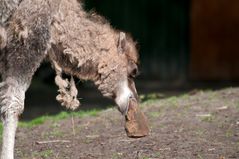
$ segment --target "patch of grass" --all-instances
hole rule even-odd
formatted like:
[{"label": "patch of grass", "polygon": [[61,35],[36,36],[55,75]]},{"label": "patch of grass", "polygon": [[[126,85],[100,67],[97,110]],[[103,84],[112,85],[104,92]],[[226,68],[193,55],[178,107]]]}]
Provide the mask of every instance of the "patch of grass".
[{"label": "patch of grass", "polygon": [[145,107],[143,106],[151,105],[156,103],[161,99],[165,97],[165,95],[158,93],[150,93],[152,94],[140,95],[140,100],[141,102],[140,106]]},{"label": "patch of grass", "polygon": [[167,128],[168,125],[166,124],[159,124],[159,125],[156,123],[152,123],[150,124],[155,124],[156,125],[161,129]]},{"label": "patch of grass", "polygon": [[199,154],[197,155],[198,159],[203,159],[203,157]]},{"label": "patch of grass", "polygon": [[237,101],[236,105],[236,109],[238,109],[239,111],[239,101]]},{"label": "patch of grass", "polygon": [[29,128],[39,125],[43,124],[43,123],[51,117],[47,116],[41,116],[43,117],[39,117],[30,121],[26,122],[19,122],[18,126],[20,127]]},{"label": "patch of grass", "polygon": [[214,116],[210,115],[212,116],[206,116],[201,118],[202,121],[207,122],[212,122],[214,118]]},{"label": "patch of grass", "polygon": [[94,109],[92,110],[86,111],[84,111],[74,112],[70,114],[75,117],[78,117],[83,118],[81,117],[86,117],[90,116],[95,117],[99,115],[99,112],[102,111],[98,109]]},{"label": "patch of grass", "polygon": [[155,100],[160,99],[165,97],[165,95],[158,93],[152,93],[148,94],[140,95],[140,100],[143,102],[150,100]]},{"label": "patch of grass", "polygon": [[[19,127],[26,128],[30,128],[43,124],[47,121],[52,121],[56,122],[64,119],[69,118],[73,116],[74,117],[78,117],[80,118],[92,116],[98,116],[101,110],[99,109],[95,109],[86,111],[70,112],[62,112],[56,115],[50,116],[47,115],[39,117],[30,121],[19,122],[18,125]],[[1,122],[0,124],[0,141],[2,137],[3,126]]]},{"label": "patch of grass", "polygon": [[37,157],[46,158],[53,157],[53,151],[49,149],[47,150],[46,150],[39,152],[35,152],[33,153],[33,157]]},{"label": "patch of grass", "polygon": [[124,153],[115,153],[112,155],[112,159],[117,159],[122,158],[123,154]]},{"label": "patch of grass", "polygon": [[217,97],[217,93],[212,90],[208,90],[210,91],[205,91],[206,94],[207,92],[207,98],[208,100],[212,100],[215,99],[216,95]]},{"label": "patch of grass", "polygon": [[157,103],[158,99],[150,99],[146,101],[140,103],[140,107],[144,107],[149,105],[153,105],[153,104]]},{"label": "patch of grass", "polygon": [[212,93],[215,92],[211,89],[204,89],[206,90],[200,90],[203,92],[208,93]]},{"label": "patch of grass", "polygon": [[237,148],[239,151],[239,140],[237,143]]},{"label": "patch of grass", "polygon": [[20,150],[16,148],[15,151],[16,154],[22,158],[27,158],[25,154]]},{"label": "patch of grass", "polygon": [[161,112],[159,111],[153,111],[155,112],[150,112],[149,115],[154,118],[158,118],[160,116]]},{"label": "patch of grass", "polygon": [[52,131],[51,131],[47,134],[45,134],[49,136],[48,137],[52,136],[57,137],[62,137],[64,135],[62,131],[58,130],[54,130]]},{"label": "patch of grass", "polygon": [[52,116],[43,116],[32,120],[28,122],[20,122],[19,125],[21,127],[25,127],[29,128],[39,125],[43,124],[44,122],[48,120],[55,121],[55,122],[58,121],[68,118],[73,117],[79,117],[81,118],[91,116],[97,116],[101,110],[95,109],[87,111],[70,112],[62,112],[56,115]]},{"label": "patch of grass", "polygon": [[[180,104],[180,101],[187,100],[191,97],[190,96],[188,93],[185,93],[181,95],[168,97],[166,99],[166,96],[162,94],[152,93],[153,94],[141,95],[140,97],[141,101],[141,105],[142,107],[151,105],[155,105],[159,106],[160,103],[162,109],[162,107],[165,107],[178,108]],[[184,107],[186,110],[186,111],[191,108],[191,105],[188,105]],[[158,113],[152,113],[151,115],[152,117],[156,117],[159,115],[155,115]]]},{"label": "patch of grass", "polygon": [[203,136],[205,132],[204,130],[200,129],[199,129],[195,131],[195,134],[199,136]]},{"label": "patch of grass", "polygon": [[[71,116],[72,113],[73,115],[73,112],[62,112],[54,116],[49,117],[54,121],[57,121],[65,119]],[[77,112],[76,111],[76,113],[77,113]]]},{"label": "patch of grass", "polygon": [[190,98],[190,96],[187,92],[186,94],[183,94],[178,97],[178,98],[186,100]]},{"label": "patch of grass", "polygon": [[93,140],[92,138],[85,138],[83,141],[83,143],[88,144],[94,141]]},{"label": "patch of grass", "polygon": [[174,107],[178,107],[178,101],[179,97],[173,96],[167,99],[168,104],[170,104],[170,106]]},{"label": "patch of grass", "polygon": [[160,158],[161,157],[161,153],[160,152],[156,152],[155,155],[155,157]]},{"label": "patch of grass", "polygon": [[213,122],[216,118],[215,114],[207,113],[209,114],[198,114],[197,117],[200,118],[201,121],[205,122],[209,122],[209,123]]},{"label": "patch of grass", "polygon": [[233,136],[233,133],[231,129],[228,129],[226,132],[226,137],[228,138]]}]

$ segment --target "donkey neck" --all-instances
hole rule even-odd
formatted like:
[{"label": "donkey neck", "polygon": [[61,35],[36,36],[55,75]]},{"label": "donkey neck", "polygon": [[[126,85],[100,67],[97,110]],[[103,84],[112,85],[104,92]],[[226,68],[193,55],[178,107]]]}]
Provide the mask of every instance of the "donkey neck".
[{"label": "donkey neck", "polygon": [[[67,1],[61,1],[58,12],[54,17],[51,30],[52,39],[52,43],[61,48],[57,50],[59,56],[63,56],[66,58],[63,58],[66,62],[59,60],[60,63],[64,63],[63,70],[64,70],[78,76],[80,78],[94,80],[96,77],[98,72],[97,71],[99,63],[105,58],[108,57],[117,52],[117,34],[104,19],[92,13],[86,13],[78,3],[75,5]],[[59,54],[61,52],[62,55]]]}]

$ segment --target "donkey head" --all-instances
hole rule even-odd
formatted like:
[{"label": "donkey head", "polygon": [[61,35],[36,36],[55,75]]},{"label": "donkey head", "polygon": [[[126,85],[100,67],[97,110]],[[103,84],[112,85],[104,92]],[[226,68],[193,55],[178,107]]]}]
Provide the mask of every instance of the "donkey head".
[{"label": "donkey head", "polygon": [[95,82],[102,94],[105,96],[113,98],[118,106],[119,111],[123,114],[126,114],[128,109],[129,101],[132,98],[138,99],[138,97],[134,82],[134,78],[138,75],[138,69],[137,65],[138,61],[138,54],[135,46],[135,42],[128,36],[124,32],[120,32],[117,37],[117,41],[114,49],[110,49],[114,52],[110,52],[108,57],[104,56],[100,61],[98,67],[99,79]]}]

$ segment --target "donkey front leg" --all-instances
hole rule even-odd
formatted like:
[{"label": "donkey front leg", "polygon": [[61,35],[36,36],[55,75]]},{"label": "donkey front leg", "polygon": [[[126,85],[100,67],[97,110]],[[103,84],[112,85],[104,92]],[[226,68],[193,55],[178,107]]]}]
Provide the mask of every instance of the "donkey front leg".
[{"label": "donkey front leg", "polygon": [[3,124],[3,135],[2,150],[1,159],[14,159],[14,149],[15,137],[19,115],[21,114],[24,108],[24,104],[25,92],[27,88],[25,85],[12,78],[7,78],[2,84],[0,89],[0,93],[1,113],[1,117]]}]

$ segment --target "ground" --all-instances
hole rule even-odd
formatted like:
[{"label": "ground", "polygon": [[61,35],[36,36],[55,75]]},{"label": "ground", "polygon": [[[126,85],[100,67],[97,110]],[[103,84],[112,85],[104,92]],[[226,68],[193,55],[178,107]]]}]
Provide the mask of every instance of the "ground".
[{"label": "ground", "polygon": [[74,113],[63,113],[54,117],[44,117],[36,119],[28,123],[20,123],[16,138],[16,158],[31,159],[106,159],[220,159],[239,158],[239,88],[226,88],[219,90],[203,90],[194,90],[178,96],[165,97],[161,94],[154,94],[142,96],[142,101],[141,108],[148,118],[151,131],[149,136],[138,139],[132,139],[127,137],[124,130],[124,119],[116,109],[112,108],[102,111],[95,110],[86,112]]}]

